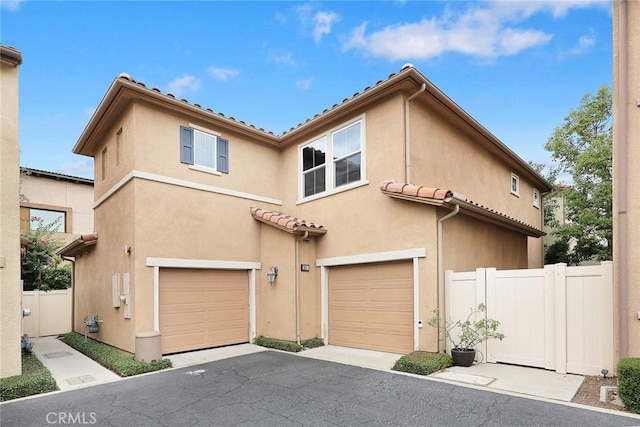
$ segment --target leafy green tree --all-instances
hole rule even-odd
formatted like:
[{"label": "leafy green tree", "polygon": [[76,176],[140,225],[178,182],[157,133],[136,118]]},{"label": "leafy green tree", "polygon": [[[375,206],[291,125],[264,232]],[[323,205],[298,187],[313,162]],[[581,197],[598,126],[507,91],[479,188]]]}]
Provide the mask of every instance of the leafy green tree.
[{"label": "leafy green tree", "polygon": [[556,227],[553,232],[559,239],[569,243],[569,260],[573,263],[591,259],[600,260],[612,260],[612,254],[612,101],[611,90],[607,85],[601,87],[595,95],[590,93],[584,95],[580,106],[566,117],[562,125],[556,128],[543,148],[552,153],[554,173],[558,176],[570,176],[571,184],[559,191],[564,192],[566,219],[565,223]]},{"label": "leafy green tree", "polygon": [[21,275],[23,282],[23,290],[27,291],[34,290],[39,290],[46,291],[60,289],[68,289],[71,285],[71,266],[63,261],[56,251],[64,246],[64,241],[54,238],[54,231],[58,226],[57,221],[46,225],[40,220],[35,230],[25,230],[22,234],[28,241],[25,255],[22,259],[21,266]]}]

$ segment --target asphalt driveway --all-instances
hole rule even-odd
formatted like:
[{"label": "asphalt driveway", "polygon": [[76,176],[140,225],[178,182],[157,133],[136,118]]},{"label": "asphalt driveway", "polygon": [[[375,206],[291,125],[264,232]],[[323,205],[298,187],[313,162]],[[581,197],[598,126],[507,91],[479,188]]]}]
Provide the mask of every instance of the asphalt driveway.
[{"label": "asphalt driveway", "polygon": [[100,426],[331,426],[480,426],[631,426],[640,424],[640,419],[610,414],[479,390],[402,375],[311,359],[274,351],[267,351],[165,372],[152,374],[87,388],[1,404],[0,409],[1,426],[93,425]]}]

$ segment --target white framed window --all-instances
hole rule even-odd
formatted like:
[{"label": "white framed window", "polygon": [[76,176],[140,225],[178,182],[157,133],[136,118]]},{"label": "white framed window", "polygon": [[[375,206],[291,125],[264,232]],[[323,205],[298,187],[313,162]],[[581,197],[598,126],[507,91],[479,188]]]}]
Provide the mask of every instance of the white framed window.
[{"label": "white framed window", "polygon": [[191,127],[180,126],[180,161],[190,165],[197,169],[199,167],[207,171],[223,173],[229,173],[229,142],[220,136]]},{"label": "white framed window", "polygon": [[540,193],[537,189],[533,189],[533,198],[532,203],[535,208],[540,208]]},{"label": "white framed window", "polygon": [[365,155],[364,117],[360,117],[353,121],[330,130],[326,133],[299,147],[299,156],[300,172],[299,177],[300,199],[306,199],[316,196],[344,190],[351,188],[365,182]]},{"label": "white framed window", "polygon": [[519,196],[520,193],[519,178],[516,174],[512,173],[511,176],[511,193],[517,196]]}]

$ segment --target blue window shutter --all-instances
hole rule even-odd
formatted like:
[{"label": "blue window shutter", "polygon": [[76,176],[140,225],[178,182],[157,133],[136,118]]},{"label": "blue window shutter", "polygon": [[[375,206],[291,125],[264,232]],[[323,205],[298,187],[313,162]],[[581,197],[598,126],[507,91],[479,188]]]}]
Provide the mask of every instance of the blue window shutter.
[{"label": "blue window shutter", "polygon": [[220,137],[217,137],[217,171],[224,173],[229,173],[229,161],[228,144],[228,140],[224,139]]},{"label": "blue window shutter", "polygon": [[193,129],[187,127],[181,126],[180,129],[180,160],[182,163],[193,164]]}]

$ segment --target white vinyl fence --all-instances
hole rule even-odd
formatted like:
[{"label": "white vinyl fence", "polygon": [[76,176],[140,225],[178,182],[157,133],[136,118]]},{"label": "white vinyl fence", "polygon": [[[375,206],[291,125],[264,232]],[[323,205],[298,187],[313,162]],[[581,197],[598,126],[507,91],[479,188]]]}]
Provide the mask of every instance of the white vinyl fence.
[{"label": "white vinyl fence", "polygon": [[477,347],[484,357],[484,362],[496,363],[500,362],[544,368],[562,373],[573,373],[587,375],[600,375],[602,368],[614,373],[612,262],[604,262],[600,265],[568,267],[564,264],[548,265],[541,269],[513,270],[500,271],[493,268],[480,268],[473,272],[446,272],[446,319],[467,319],[470,308],[484,302],[487,306],[486,317],[499,320],[501,324],[499,330],[507,336],[502,340],[490,340]]},{"label": "white vinyl fence", "polygon": [[24,291],[22,298],[22,307],[30,309],[32,315],[23,317],[22,324],[22,333],[34,337],[53,335],[61,334],[71,332],[72,289],[54,290],[46,292],[37,290],[31,291]]}]

